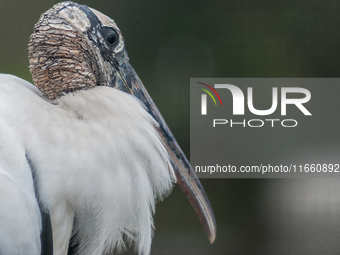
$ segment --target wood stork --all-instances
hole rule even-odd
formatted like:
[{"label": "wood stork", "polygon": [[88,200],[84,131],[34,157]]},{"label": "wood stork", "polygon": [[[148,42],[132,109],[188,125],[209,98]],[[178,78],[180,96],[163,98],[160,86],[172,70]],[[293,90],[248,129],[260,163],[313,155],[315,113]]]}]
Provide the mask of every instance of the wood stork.
[{"label": "wood stork", "polygon": [[133,246],[138,254],[149,255],[153,230],[153,216],[156,201],[162,199],[169,194],[175,181],[179,184],[196,211],[211,243],[215,240],[216,230],[215,219],[208,199],[200,183],[161,115],[129,62],[121,32],[113,20],[92,8],[71,2],[62,2],[52,7],[40,17],[29,40],[29,63],[35,86],[15,76],[2,74],[0,78],[0,255],[24,254],[29,255],[39,255],[45,239],[40,239],[41,231],[45,229],[40,211],[49,214],[51,220],[54,255],[66,255],[72,235],[77,245],[77,254],[96,255],[123,251],[126,246]]}]

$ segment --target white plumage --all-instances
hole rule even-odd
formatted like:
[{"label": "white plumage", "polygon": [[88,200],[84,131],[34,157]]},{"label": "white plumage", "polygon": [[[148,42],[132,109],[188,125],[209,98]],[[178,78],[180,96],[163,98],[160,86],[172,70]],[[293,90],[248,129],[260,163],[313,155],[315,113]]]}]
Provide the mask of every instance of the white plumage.
[{"label": "white plumage", "polygon": [[[123,235],[130,242],[136,242],[139,254],[148,254],[150,248],[153,224],[152,219],[156,198],[164,197],[171,189],[174,178],[168,156],[154,127],[155,122],[136,98],[126,93],[107,87],[97,87],[89,91],[80,91],[63,96],[52,104],[41,97],[41,93],[32,85],[16,77],[8,75],[0,75],[0,113],[2,126],[6,126],[6,136],[9,144],[17,146],[10,152],[5,144],[1,141],[13,158],[1,157],[1,165],[6,164],[10,165],[14,162],[20,162],[20,174],[30,180],[29,185],[21,186],[17,176],[12,177],[19,183],[9,191],[15,191],[18,187],[28,186],[21,199],[27,202],[27,210],[34,206],[37,220],[39,216],[36,205],[30,171],[25,156],[32,162],[39,187],[38,193],[43,206],[50,212],[56,240],[55,247],[64,247],[62,254],[67,250],[74,215],[76,215],[75,233],[80,244],[80,251],[87,251],[83,254],[102,254],[105,249],[116,248],[120,250],[124,249]],[[13,175],[13,170],[4,165],[3,176]],[[27,190],[31,193],[31,202],[27,201]],[[1,187],[9,181],[1,179]],[[29,220],[30,214],[20,218]]]},{"label": "white plumage", "polygon": [[[22,128],[25,122],[29,116],[24,116],[17,112],[23,105],[20,101],[16,101],[15,97],[16,93],[20,98],[25,99],[25,94],[34,94],[28,88],[33,87],[39,94],[39,91],[29,83],[11,75],[0,75],[0,174],[0,254],[22,254],[33,255],[40,254],[41,247],[40,242],[41,220],[39,207],[35,195],[31,170],[25,156],[25,138],[20,133],[19,129]],[[19,88],[18,92],[15,88]]]}]

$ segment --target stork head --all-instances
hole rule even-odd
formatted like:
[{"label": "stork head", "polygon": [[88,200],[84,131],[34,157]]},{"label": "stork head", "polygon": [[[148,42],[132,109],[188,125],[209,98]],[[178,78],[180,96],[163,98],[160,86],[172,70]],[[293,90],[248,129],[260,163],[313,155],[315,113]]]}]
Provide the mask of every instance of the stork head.
[{"label": "stork head", "polygon": [[131,65],[125,49],[123,37],[115,22],[110,18],[91,8],[71,2],[63,2],[56,5],[42,15],[35,26],[34,31],[29,40],[29,55],[30,69],[35,84],[38,88],[48,99],[53,100],[60,98],[65,94],[79,90],[88,89],[98,86],[107,86],[124,91],[137,97],[144,105],[149,113],[158,123],[157,130],[169,155],[171,163],[177,178],[177,182],[190,201],[198,215],[208,237],[211,243],[215,240],[216,226],[214,216],[208,199],[203,188],[190,165],[160,113]]},{"label": "stork head", "polygon": [[123,79],[120,75],[125,63],[128,59],[124,45],[124,41],[120,31],[114,21],[97,11],[86,6],[77,4],[72,2],[63,2],[56,5],[42,15],[36,25],[33,33],[30,38],[28,47],[29,53],[30,70],[32,74],[35,84],[44,95],[52,100],[56,99],[67,93],[82,89],[87,89],[99,85],[123,88]]}]

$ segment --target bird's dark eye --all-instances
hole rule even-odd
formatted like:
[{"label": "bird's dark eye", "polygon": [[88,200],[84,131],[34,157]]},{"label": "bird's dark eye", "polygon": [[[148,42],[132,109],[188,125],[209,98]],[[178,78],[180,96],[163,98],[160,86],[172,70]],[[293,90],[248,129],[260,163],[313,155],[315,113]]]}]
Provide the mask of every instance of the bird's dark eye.
[{"label": "bird's dark eye", "polygon": [[105,39],[109,46],[114,46],[118,43],[119,37],[117,33],[113,28],[105,27],[103,29],[103,34]]},{"label": "bird's dark eye", "polygon": [[108,43],[112,45],[115,43],[116,39],[116,35],[113,33],[111,33],[107,35],[107,39],[106,37]]}]

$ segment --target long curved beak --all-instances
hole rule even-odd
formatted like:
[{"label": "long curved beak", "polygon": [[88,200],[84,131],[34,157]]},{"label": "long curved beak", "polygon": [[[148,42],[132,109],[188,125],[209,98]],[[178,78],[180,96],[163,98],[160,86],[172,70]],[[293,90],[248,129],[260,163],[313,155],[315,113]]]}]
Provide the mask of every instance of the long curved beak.
[{"label": "long curved beak", "polygon": [[121,81],[118,81],[116,88],[127,92],[134,95],[142,101],[151,115],[159,124],[158,131],[165,145],[170,157],[172,165],[176,175],[178,184],[189,200],[197,214],[209,239],[210,243],[214,242],[216,235],[216,224],[213,212],[208,198],[200,182],[187,159],[160,113],[138,76],[129,62],[126,54],[125,53],[118,63],[115,63],[114,67],[119,74]]}]

